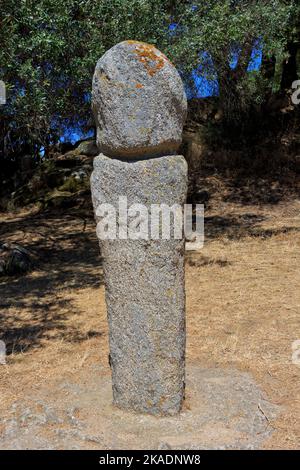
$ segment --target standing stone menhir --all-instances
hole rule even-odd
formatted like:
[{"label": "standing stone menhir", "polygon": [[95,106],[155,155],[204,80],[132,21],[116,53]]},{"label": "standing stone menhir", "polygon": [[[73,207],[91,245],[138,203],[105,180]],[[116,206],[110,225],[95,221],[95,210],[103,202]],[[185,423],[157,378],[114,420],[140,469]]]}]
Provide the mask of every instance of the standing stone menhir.
[{"label": "standing stone menhir", "polygon": [[[185,377],[185,302],[184,279],[184,237],[165,239],[151,237],[150,224],[151,204],[184,205],[187,191],[187,166],[184,158],[176,153],[181,142],[182,130],[186,114],[186,98],[182,82],[176,69],[160,51],[148,44],[131,41],[127,41],[112,47],[97,63],[93,81],[93,108],[97,125],[97,143],[101,153],[94,161],[94,169],[91,179],[93,205],[98,225],[103,221],[104,213],[100,211],[103,204],[111,204],[117,211],[117,235],[115,239],[104,239],[98,232],[100,246],[103,257],[109,330],[110,356],[114,404],[125,409],[160,415],[176,414],[180,411],[184,397]],[[118,213],[120,197],[127,200],[129,226],[133,204],[143,204],[149,214],[139,210],[137,227],[149,227],[149,236],[125,238],[124,233],[128,228]]]}]

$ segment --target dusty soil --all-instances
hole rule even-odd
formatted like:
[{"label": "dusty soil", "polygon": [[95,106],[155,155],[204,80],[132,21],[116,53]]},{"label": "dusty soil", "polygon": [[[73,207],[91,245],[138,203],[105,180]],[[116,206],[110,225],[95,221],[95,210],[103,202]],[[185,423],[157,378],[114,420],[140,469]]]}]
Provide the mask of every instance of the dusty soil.
[{"label": "dusty soil", "polygon": [[178,416],[168,417],[158,417],[133,413],[116,408],[112,403],[112,389],[109,371],[95,363],[94,366],[82,367],[74,377],[56,379],[50,388],[47,382],[39,388],[34,395],[23,395],[23,399],[15,402],[3,420],[4,431],[0,443],[0,449],[75,449],[98,448],[106,450],[111,449],[191,449],[195,450],[208,449],[257,449],[272,433],[273,429],[270,423],[281,411],[280,407],[270,403],[250,375],[233,369],[202,369],[197,366],[188,365],[186,373],[186,397],[182,411]]},{"label": "dusty soil", "polygon": [[[205,247],[197,253],[187,253],[186,267],[187,319],[187,362],[189,367],[240,371],[249,374],[271,403],[279,406],[281,411],[275,419],[262,408],[261,412],[274,432],[260,445],[265,448],[300,449],[300,369],[292,360],[292,343],[300,338],[300,270],[300,199],[294,194],[280,194],[278,198],[252,201],[235,198],[231,188],[226,187],[216,178],[205,183],[216,188],[207,205]],[[29,211],[1,215],[0,240],[18,242],[33,252],[37,261],[35,269],[25,276],[0,278],[0,339],[5,341],[8,351],[7,365],[0,367],[0,436],[7,447],[13,441],[17,426],[28,432],[30,422],[43,416],[41,443],[48,441],[54,430],[61,429],[61,447],[67,446],[64,431],[67,420],[74,431],[74,443],[80,433],[78,409],[72,408],[68,386],[63,393],[58,393],[63,380],[72,387],[90,388],[88,377],[97,373],[99,378],[109,378],[106,314],[101,263],[91,209],[86,208],[38,213],[33,206]],[[82,446],[86,448],[103,448],[105,442],[86,428]],[[57,399],[64,412],[64,418],[54,413],[51,406]],[[265,191],[272,190],[272,185],[265,182]],[[32,402],[41,410],[32,410]],[[108,395],[103,391],[103,401]]]}]

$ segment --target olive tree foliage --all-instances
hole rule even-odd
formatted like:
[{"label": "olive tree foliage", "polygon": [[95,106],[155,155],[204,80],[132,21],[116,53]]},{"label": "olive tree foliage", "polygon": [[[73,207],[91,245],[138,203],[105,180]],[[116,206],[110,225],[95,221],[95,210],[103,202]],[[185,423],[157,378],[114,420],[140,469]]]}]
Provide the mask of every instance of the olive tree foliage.
[{"label": "olive tree foliage", "polygon": [[[179,18],[178,26],[184,33],[176,45],[175,55],[178,62],[186,63],[186,70],[191,70],[200,61],[200,73],[210,75],[218,80],[220,106],[223,113],[223,119],[231,125],[239,122],[249,110],[249,106],[258,105],[262,102],[266,94],[273,86],[273,76],[265,78],[261,70],[248,73],[248,66],[255,50],[262,50],[265,59],[275,58],[275,62],[281,65],[286,58],[286,43],[296,4],[291,1],[273,0],[269,1],[259,0],[212,0],[204,2],[200,0],[194,0],[192,12],[186,6],[185,13]],[[230,60],[235,53],[238,58],[235,69],[230,67]]]},{"label": "olive tree foliage", "polygon": [[22,0],[1,0],[0,17],[0,77],[5,82],[7,91],[7,104],[0,109],[1,123],[0,135],[3,152],[24,151],[37,152],[42,145],[47,149],[64,131],[65,127],[85,125],[90,115],[90,107],[89,96],[93,71],[97,60],[105,51],[119,41],[135,37],[154,42],[165,36],[164,26],[163,5],[154,0],[147,1],[137,0]]},{"label": "olive tree foliage", "polygon": [[[0,15],[0,79],[5,82],[7,91],[7,104],[0,107],[0,154],[10,155],[26,151],[37,154],[42,146],[47,150],[64,132],[64,128],[76,125],[85,127],[90,117],[90,94],[92,77],[96,61],[104,52],[115,44],[126,39],[136,39],[154,44],[167,54],[185,77],[197,66],[202,64],[201,73],[209,75],[216,74],[219,83],[220,101],[224,114],[229,119],[240,114],[242,108],[246,108],[249,102],[260,99],[257,89],[262,89],[260,73],[247,74],[247,67],[253,46],[259,40],[266,56],[276,56],[277,60],[283,60],[287,35],[287,27],[293,11],[293,1],[275,0],[270,1],[194,0],[23,0],[1,0]],[[229,66],[230,56],[235,49],[240,51],[237,67],[233,71]],[[203,51],[213,60],[214,70],[203,58]],[[173,24],[172,32],[168,27]]]}]

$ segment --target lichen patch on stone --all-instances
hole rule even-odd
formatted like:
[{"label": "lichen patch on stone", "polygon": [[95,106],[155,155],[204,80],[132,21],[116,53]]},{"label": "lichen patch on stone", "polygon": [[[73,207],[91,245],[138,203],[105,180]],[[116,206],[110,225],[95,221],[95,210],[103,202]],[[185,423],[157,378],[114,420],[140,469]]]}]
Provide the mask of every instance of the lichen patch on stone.
[{"label": "lichen patch on stone", "polygon": [[162,54],[158,54],[156,48],[152,45],[140,42],[135,43],[133,41],[130,43],[135,45],[134,51],[137,55],[139,60],[145,67],[149,75],[152,76],[156,74],[160,70],[164,67],[166,59]]},{"label": "lichen patch on stone", "polygon": [[168,155],[176,153],[182,140],[182,130],[187,106],[185,93],[181,78],[176,69],[159,50],[152,45],[135,41],[123,41],[107,51],[97,63],[93,82],[92,105],[98,127],[97,142],[100,151],[110,156],[116,156],[120,158],[132,158],[149,156]]}]

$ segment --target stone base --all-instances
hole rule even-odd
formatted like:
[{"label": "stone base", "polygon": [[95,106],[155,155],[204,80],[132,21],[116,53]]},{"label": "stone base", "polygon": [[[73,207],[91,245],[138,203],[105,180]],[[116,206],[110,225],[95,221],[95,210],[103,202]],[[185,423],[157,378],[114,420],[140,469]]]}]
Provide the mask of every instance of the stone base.
[{"label": "stone base", "polygon": [[[120,407],[131,410],[159,415],[171,415],[179,412],[184,398],[185,376],[185,303],[184,280],[184,239],[157,240],[147,239],[120,239],[118,231],[116,240],[99,240],[104,268],[109,329],[110,357],[114,403]],[[187,164],[182,156],[166,156],[159,158],[127,162],[100,155],[94,159],[94,170],[91,178],[92,196],[97,223],[103,219],[99,215],[99,206],[104,203],[109,203],[118,211],[120,197],[127,198],[128,208],[133,204],[142,204],[149,209],[151,204],[183,205],[186,199],[187,187]],[[150,228],[150,217],[141,213],[139,224]],[[124,223],[117,216],[117,229],[124,229]]]},{"label": "stone base", "polygon": [[180,414],[172,417],[158,417],[134,413],[122,410],[112,405],[112,392],[110,375],[108,369],[92,364],[80,369],[70,378],[59,379],[49,396],[49,384],[39,388],[19,402],[15,402],[7,412],[11,417],[2,421],[2,431],[0,443],[0,449],[102,449],[106,450],[119,449],[186,449],[190,450],[213,449],[260,449],[274,431],[273,420],[280,414],[281,408],[269,402],[250,374],[230,369],[202,369],[196,366],[187,366],[187,382],[186,399]]}]

